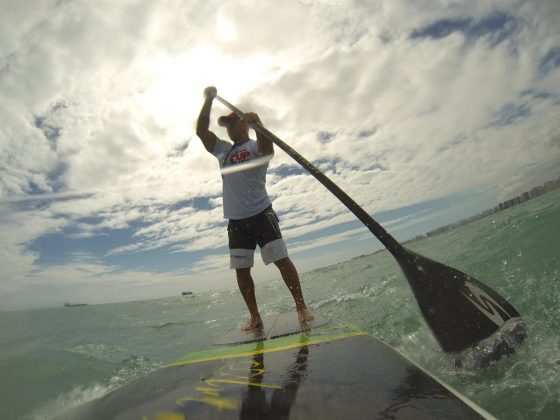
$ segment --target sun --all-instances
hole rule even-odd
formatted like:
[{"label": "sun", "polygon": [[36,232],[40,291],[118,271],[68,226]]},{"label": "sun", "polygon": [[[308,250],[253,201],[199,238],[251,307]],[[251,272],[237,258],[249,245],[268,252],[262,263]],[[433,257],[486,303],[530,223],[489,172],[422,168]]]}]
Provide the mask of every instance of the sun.
[{"label": "sun", "polygon": [[216,33],[219,38],[224,41],[233,41],[236,37],[236,29],[232,21],[221,14],[216,18]]},{"label": "sun", "polygon": [[[216,86],[220,95],[234,101],[242,95],[251,91],[268,79],[274,66],[270,57],[259,55],[252,55],[240,58],[226,53],[218,46],[206,43],[198,45],[189,50],[175,56],[165,55],[150,58],[145,64],[147,72],[150,76],[144,89],[137,99],[142,108],[160,125],[165,126],[169,130],[192,130],[192,121],[198,113],[202,104],[202,92],[206,86]],[[225,25],[221,30],[226,34],[229,29]]]}]

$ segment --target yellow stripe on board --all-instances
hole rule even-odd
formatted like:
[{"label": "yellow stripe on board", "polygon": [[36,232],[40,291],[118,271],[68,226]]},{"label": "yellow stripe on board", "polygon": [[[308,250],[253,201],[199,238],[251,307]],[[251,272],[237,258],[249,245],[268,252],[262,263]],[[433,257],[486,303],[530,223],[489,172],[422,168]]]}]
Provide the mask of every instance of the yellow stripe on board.
[{"label": "yellow stripe on board", "polygon": [[[305,335],[300,335],[300,340],[281,345],[277,342],[283,340],[280,338],[268,341],[263,341],[256,343],[255,348],[251,350],[235,352],[235,349],[243,346],[231,347],[231,353],[222,354],[204,355],[190,359],[176,361],[162,367],[164,368],[175,367],[196,363],[250,356],[288,350],[310,345],[317,344],[364,335],[368,335],[368,333],[361,331],[352,331],[339,334],[322,336],[314,336],[310,337]],[[211,350],[205,353],[212,352]],[[294,336],[289,337],[293,339]],[[265,347],[270,346],[269,349]]]}]

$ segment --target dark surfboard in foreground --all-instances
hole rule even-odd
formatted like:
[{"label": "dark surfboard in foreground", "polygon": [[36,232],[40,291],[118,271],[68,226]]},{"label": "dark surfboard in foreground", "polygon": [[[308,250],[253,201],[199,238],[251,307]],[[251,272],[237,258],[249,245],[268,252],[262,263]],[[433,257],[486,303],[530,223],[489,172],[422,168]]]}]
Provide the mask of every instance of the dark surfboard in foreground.
[{"label": "dark surfboard in foreground", "polygon": [[[265,321],[265,332],[257,341],[229,346],[216,347],[206,351],[191,353],[144,378],[119,389],[68,413],[61,418],[78,420],[105,419],[181,420],[186,419],[361,419],[365,418],[424,419],[469,419],[494,418],[490,414],[447,385],[435,378],[411,361],[366,333],[352,326],[327,324],[311,330],[301,328],[294,314],[285,314]],[[251,340],[246,333],[241,341]]]}]

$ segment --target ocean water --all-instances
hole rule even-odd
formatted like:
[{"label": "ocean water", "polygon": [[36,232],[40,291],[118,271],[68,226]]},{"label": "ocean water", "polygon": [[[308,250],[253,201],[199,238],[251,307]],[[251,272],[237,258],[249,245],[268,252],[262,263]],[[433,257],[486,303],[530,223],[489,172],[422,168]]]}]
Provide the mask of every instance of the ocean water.
[{"label": "ocean water", "polygon": [[[501,419],[558,419],[560,415],[560,191],[556,190],[518,206],[437,236],[407,244],[408,248],[467,273],[489,285],[514,304],[524,317],[528,326],[528,338],[515,355],[495,363],[486,369],[454,368],[451,357],[442,352],[421,317],[409,287],[393,258],[385,251],[301,275],[307,303],[313,311],[357,325],[397,349]],[[239,292],[233,289],[223,291],[137,302],[17,312],[0,312],[0,419],[49,419],[76,405],[93,399],[144,376],[190,351],[207,349],[214,338],[246,321],[246,311]],[[267,283],[257,283],[257,296],[263,316],[293,310],[292,300],[284,284],[280,280]]]}]

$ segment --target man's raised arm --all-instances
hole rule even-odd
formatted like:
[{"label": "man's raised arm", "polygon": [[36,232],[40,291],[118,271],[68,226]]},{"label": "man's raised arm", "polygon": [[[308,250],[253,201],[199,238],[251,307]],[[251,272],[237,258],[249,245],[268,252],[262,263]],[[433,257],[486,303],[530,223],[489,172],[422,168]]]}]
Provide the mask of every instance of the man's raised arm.
[{"label": "man's raised arm", "polygon": [[199,115],[196,131],[197,136],[201,139],[206,150],[211,153],[213,152],[216,143],[217,137],[213,132],[209,130],[210,118],[210,112],[213,100],[217,93],[216,87],[210,86],[204,90],[205,101]]}]

